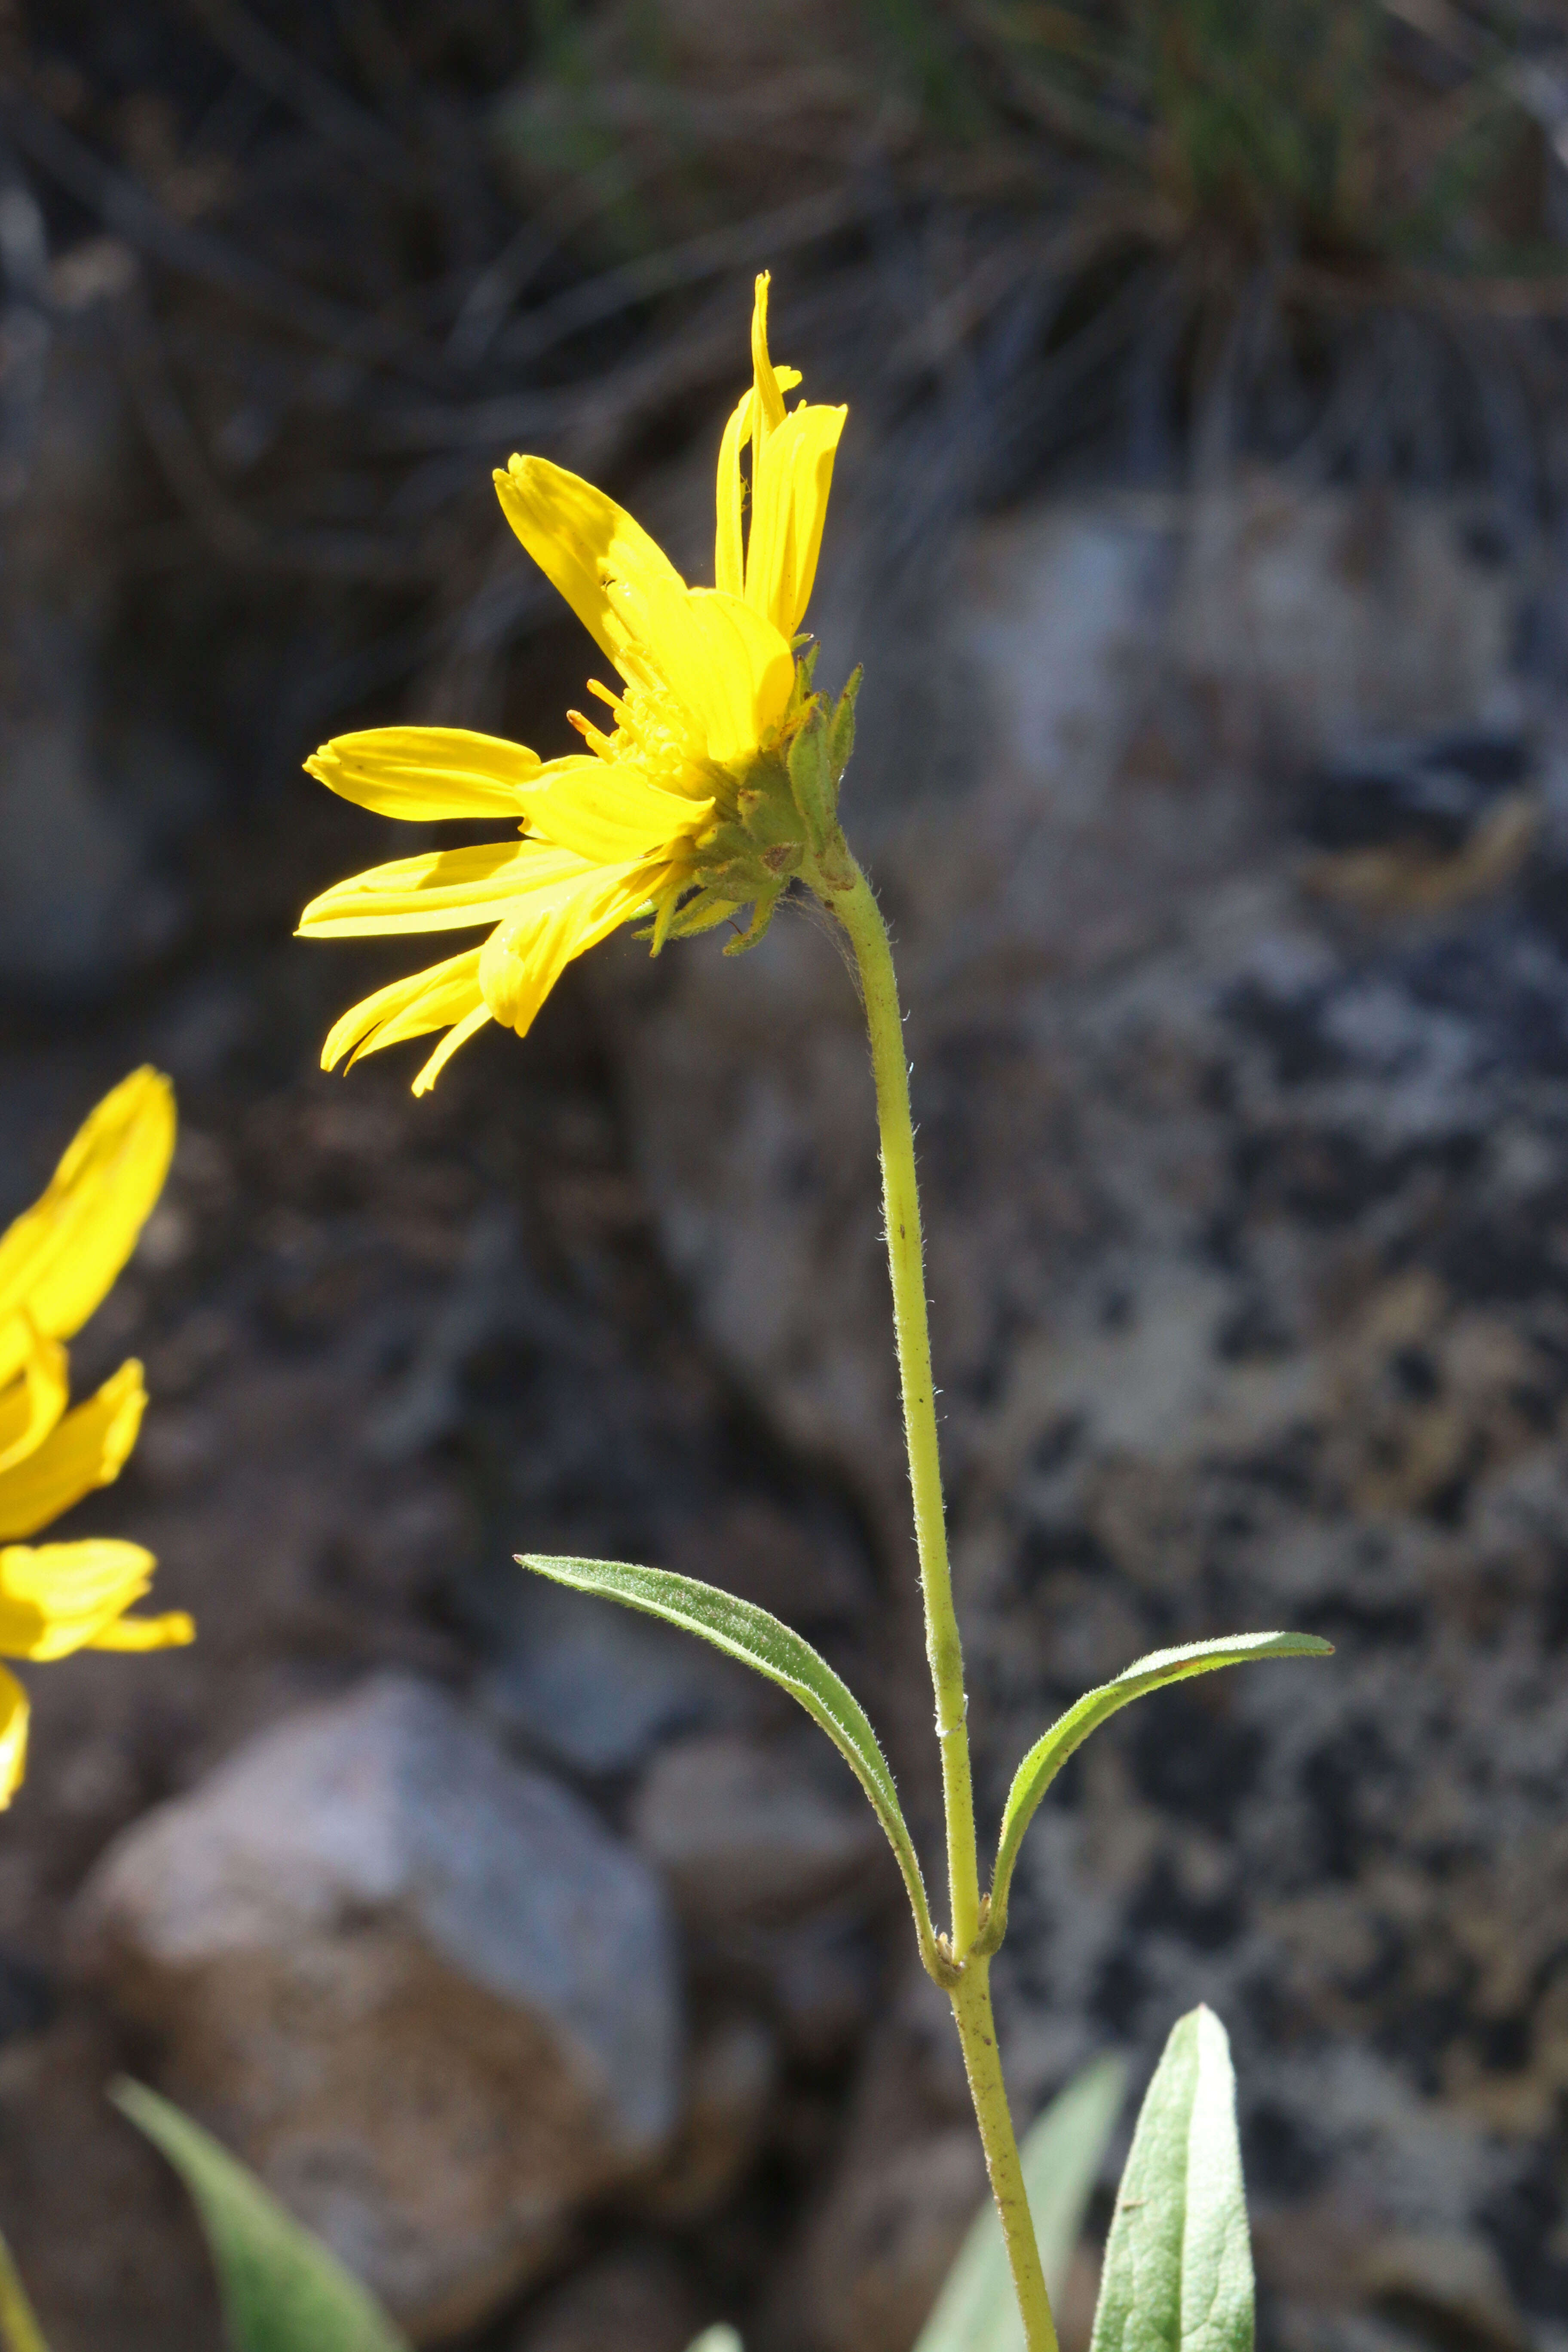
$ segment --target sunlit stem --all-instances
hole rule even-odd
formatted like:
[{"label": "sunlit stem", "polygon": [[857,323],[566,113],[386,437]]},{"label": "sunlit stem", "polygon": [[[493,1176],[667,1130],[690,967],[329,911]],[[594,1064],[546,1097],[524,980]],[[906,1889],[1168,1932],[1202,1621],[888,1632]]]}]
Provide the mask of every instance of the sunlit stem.
[{"label": "sunlit stem", "polygon": [[961,1962],[974,1940],[980,1923],[978,1872],[962,1644],[953,1604],[943,1508],[907,1061],[896,979],[887,931],[869,885],[857,866],[852,887],[831,901],[852,942],[861,982],[871,1049],[879,1118],[888,1249],[929,1664],[935,1698],[945,1810],[952,1958]]},{"label": "sunlit stem", "polygon": [[823,892],[849,934],[859,973],[871,1047],[879,1128],[886,1229],[917,1544],[943,1782],[953,1969],[945,1975],[1029,2352],[1057,2352],[1057,2336],[1036,2239],[997,2049],[989,1986],[989,1958],[973,1948],[982,1922],[962,1645],[952,1598],[942,1498],[907,1060],[895,974],[886,927],[864,875],[843,852],[848,888],[834,874]]},{"label": "sunlit stem", "polygon": [[951,1993],[993,2194],[1002,2229],[1029,2352],[1058,2352],[1058,2339],[1032,2219],[997,2048],[989,1982],[989,1958],[975,1954]]}]

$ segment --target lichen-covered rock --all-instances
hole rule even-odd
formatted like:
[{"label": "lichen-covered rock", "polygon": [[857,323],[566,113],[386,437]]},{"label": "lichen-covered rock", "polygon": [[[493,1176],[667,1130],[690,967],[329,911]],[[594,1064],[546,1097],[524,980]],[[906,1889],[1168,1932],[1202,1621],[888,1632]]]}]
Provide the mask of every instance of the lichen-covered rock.
[{"label": "lichen-covered rock", "polygon": [[285,2201],[331,2243],[421,2340],[478,2323],[550,2258],[574,2208],[639,2172],[656,2158],[676,2123],[679,2023],[668,1916],[657,1882],[576,1799],[504,1759],[442,1692],[389,1675],[258,1737],[192,1794],[149,1813],[110,1850],[82,1892],[74,1921],[78,1957],[124,2018],[156,2036],[159,2084],[220,2132]]}]

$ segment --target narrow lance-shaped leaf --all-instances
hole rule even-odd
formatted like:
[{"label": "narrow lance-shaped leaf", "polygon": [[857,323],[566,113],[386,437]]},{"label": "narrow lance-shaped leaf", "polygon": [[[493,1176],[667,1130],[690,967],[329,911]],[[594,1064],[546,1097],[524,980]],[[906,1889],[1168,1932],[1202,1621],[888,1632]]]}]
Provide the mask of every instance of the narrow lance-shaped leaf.
[{"label": "narrow lance-shaped leaf", "polygon": [[1142,2105],[1108,2241],[1090,2352],[1253,2352],[1254,2281],[1235,2107],[1234,2080],[1226,2031],[1212,2011],[1201,2006],[1177,2022]]},{"label": "narrow lance-shaped leaf", "polygon": [[832,1739],[859,1780],[893,1848],[914,1913],[917,1931],[928,1966],[937,1960],[932,1927],[919,1861],[898,1801],[892,1775],[869,1721],[847,1686],[810,1645],[770,1612],[699,1580],[633,1564],[520,1554],[519,1564],[564,1585],[621,1602],[693,1633],[788,1691]]},{"label": "narrow lance-shaped leaf", "polygon": [[47,2343],[9,2248],[4,2238],[0,2236],[0,2347],[6,2352],[49,2352]]},{"label": "narrow lance-shaped leaf", "polygon": [[365,2289],[222,2145],[173,2105],[141,2084],[123,2080],[110,2093],[121,2111],[156,2145],[180,2175],[196,2207],[219,2278],[225,2312],[236,2352],[410,2352],[405,2340]]},{"label": "narrow lance-shaped leaf", "polygon": [[[1125,2093],[1126,2067],[1121,2060],[1108,2056],[1092,2062],[1064,2089],[1037,2119],[1021,2145],[1020,2157],[1036,2237],[1051,2300],[1058,2301]],[[917,2342],[915,2352],[1025,2352],[1026,2339],[994,2204],[987,2200],[973,2225]]]},{"label": "narrow lance-shaped leaf", "polygon": [[1134,1663],[1110,1683],[1089,1691],[1067,1711],[1026,1754],[1016,1774],[1005,1810],[984,1942],[994,1949],[1004,1933],[1011,1879],[1022,1840],[1037,1807],[1058,1772],[1090,1733],[1117,1711],[1145,1694],[1177,1681],[1234,1664],[1260,1660],[1331,1654],[1332,1645],[1317,1636],[1273,1632],[1215,1639],[1153,1653]]}]

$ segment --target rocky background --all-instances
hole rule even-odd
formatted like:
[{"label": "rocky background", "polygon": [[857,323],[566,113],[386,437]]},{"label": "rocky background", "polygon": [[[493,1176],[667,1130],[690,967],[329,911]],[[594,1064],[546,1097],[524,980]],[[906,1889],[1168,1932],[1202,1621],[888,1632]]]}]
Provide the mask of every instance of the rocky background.
[{"label": "rocky background", "polygon": [[[676,2352],[719,2315],[763,2352],[907,2352],[984,2185],[953,2043],[848,1776],[787,1702],[670,1635],[519,1578],[517,1548],[648,1559],[744,1591],[816,1641],[868,1703],[929,1852],[938,1827],[858,1007],[829,933],[797,909],[746,960],[616,943],[569,975],[528,1043],[484,1035],[415,1104],[397,1055],[325,1078],[314,1058],[333,1013],[407,957],[292,942],[300,903],[409,840],[301,777],[299,758],[332,729],[406,714],[510,730],[556,751],[585,656],[493,512],[485,470],[522,445],[605,478],[700,576],[717,422],[743,372],[750,270],[773,261],[777,347],[852,408],[816,609],[826,677],[868,665],[847,813],[894,926],[909,1013],[956,1561],[986,1811],[1047,1717],[1152,1645],[1278,1622],[1331,1636],[1332,1664],[1264,1668],[1161,1696],[1099,1734],[1030,1832],[998,1983],[1016,2104],[1029,2113],[1099,2050],[1146,2069],[1180,2010],[1210,2000],[1236,2042],[1267,2346],[1290,2352],[1561,2352],[1568,2346],[1568,732],[1562,694],[1559,22],[1290,6],[1072,11],[1034,34],[989,9],[548,9],[80,5],[0,15],[0,1214],[23,1205],[96,1097],[144,1058],[174,1076],[184,1123],[173,1179],[131,1271],[76,1351],[79,1385],[138,1351],[154,1402],[125,1476],[79,1517],[155,1547],[163,1603],[196,1612],[199,1646],[144,1661],[86,1655],[37,1675],[31,1778],[0,1835],[0,2213],[58,2352],[221,2342],[205,2259],[172,2181],[103,2098],[124,2069],[181,2098],[371,2279],[420,2343],[489,2352]],[[1091,2231],[1062,2319],[1081,2347],[1095,2292]]]}]

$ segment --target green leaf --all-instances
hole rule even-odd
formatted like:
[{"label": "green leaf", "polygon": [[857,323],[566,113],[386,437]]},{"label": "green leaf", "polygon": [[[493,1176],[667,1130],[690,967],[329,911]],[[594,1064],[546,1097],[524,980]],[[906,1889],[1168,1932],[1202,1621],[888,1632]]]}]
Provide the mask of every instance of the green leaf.
[{"label": "green leaf", "polygon": [[48,2352],[48,2348],[7,2243],[0,2236],[0,2344],[5,2352]]},{"label": "green leaf", "polygon": [[219,2278],[226,2321],[236,2352],[409,2352],[406,2343],[364,2287],[216,2140],[172,2105],[139,2084],[121,2080],[110,2093],[121,2112],[151,2139],[178,2171],[197,2209]]},{"label": "green leaf", "polygon": [[[1033,2126],[1020,2150],[1026,2191],[1049,2294],[1057,2301],[1082,2229],[1084,2216],[1125,2095],[1126,2067],[1120,2059],[1106,2057],[1091,2063],[1056,2098]],[[1025,2352],[1025,2338],[996,2210],[989,2200],[975,2220],[920,2336],[914,2352]]]},{"label": "green leaf", "polygon": [[1056,1774],[1092,1731],[1120,1709],[1147,1693],[1180,1680],[1237,1664],[1258,1660],[1331,1654],[1332,1644],[1316,1636],[1288,1633],[1263,1633],[1201,1642],[1151,1654],[1127,1668],[1114,1681],[1088,1692],[1049,1728],[1021,1762],[1006,1800],[983,1946],[994,1951],[1005,1932],[1011,1878],[1024,1834]]},{"label": "green leaf", "polygon": [[520,1554],[519,1564],[573,1589],[603,1596],[685,1629],[772,1680],[795,1698],[837,1746],[859,1780],[891,1844],[914,1912],[922,1955],[934,1973],[942,1974],[920,1864],[898,1801],[892,1775],[869,1721],[848,1688],[812,1647],[769,1612],[700,1581],[668,1572],[629,1564]]},{"label": "green leaf", "polygon": [[1090,2352],[1253,2352],[1254,2281],[1235,2107],[1234,2080],[1226,2030],[1212,2011],[1200,2006],[1177,2022],[1142,2105],[1109,2237]]}]

